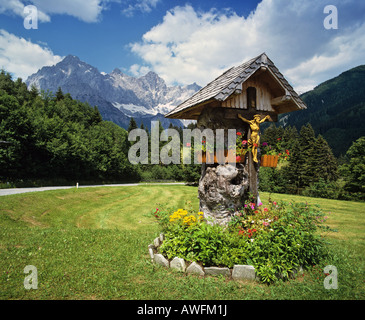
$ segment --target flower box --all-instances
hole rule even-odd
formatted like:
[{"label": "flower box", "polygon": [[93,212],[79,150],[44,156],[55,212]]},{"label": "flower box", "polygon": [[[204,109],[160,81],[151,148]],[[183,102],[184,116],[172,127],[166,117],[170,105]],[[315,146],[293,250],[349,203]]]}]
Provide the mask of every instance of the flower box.
[{"label": "flower box", "polygon": [[[197,156],[197,158],[199,162],[204,163],[212,163],[211,158],[209,157],[213,157],[213,154],[211,153],[203,152],[199,153],[198,151]],[[226,158],[226,163],[229,162],[230,159],[235,159],[236,161],[236,163],[244,163],[245,159],[245,157],[243,156],[241,156],[229,155],[230,150],[224,150],[224,155]],[[216,152],[214,152],[214,157],[213,163],[218,163]]]},{"label": "flower box", "polygon": [[261,166],[266,167],[277,167],[277,165],[279,157],[278,155],[262,155],[261,158]]}]

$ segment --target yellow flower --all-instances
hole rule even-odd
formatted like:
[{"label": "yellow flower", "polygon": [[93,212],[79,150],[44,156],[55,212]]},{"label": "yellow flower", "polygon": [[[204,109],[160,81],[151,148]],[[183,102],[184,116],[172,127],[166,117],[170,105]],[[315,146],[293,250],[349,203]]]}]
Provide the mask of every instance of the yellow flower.
[{"label": "yellow flower", "polygon": [[190,225],[195,222],[196,222],[196,220],[195,216],[191,215],[187,216],[183,218],[183,223],[186,224]]},{"label": "yellow flower", "polygon": [[168,221],[173,222],[178,221],[181,219],[183,224],[189,225],[189,226],[199,220],[199,221],[203,219],[204,219],[204,213],[200,211],[196,216],[196,214],[192,214],[188,215],[188,211],[180,208],[171,215],[169,216],[170,220]]}]

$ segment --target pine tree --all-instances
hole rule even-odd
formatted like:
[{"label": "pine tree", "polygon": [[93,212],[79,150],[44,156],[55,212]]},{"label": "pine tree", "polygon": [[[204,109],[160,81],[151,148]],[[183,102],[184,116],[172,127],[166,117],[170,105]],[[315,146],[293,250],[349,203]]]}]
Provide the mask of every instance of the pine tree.
[{"label": "pine tree", "polygon": [[333,181],[337,180],[338,176],[337,171],[337,162],[334,156],[332,151],[327,142],[320,134],[316,140],[314,147],[314,156],[312,160],[312,166],[313,164],[312,170],[313,180],[317,182],[322,178],[326,181]]},{"label": "pine tree", "polygon": [[299,136],[297,134],[297,138],[290,141],[291,146],[290,155],[290,163],[287,170],[285,170],[289,186],[292,192],[299,193],[304,187],[309,185],[310,182],[312,182],[312,170],[313,164],[312,160],[314,156],[314,145],[316,141],[315,135],[313,129],[310,124],[306,124],[308,125],[302,127],[300,131]]},{"label": "pine tree", "polygon": [[137,124],[134,118],[132,117],[131,117],[128,128],[128,134],[131,130],[139,128],[137,126]]},{"label": "pine tree", "polygon": [[31,86],[30,93],[30,99],[33,101],[38,95],[39,97],[39,91],[35,85],[34,84]]},{"label": "pine tree", "polygon": [[356,193],[356,197],[361,200],[365,200],[365,135],[356,140],[348,150],[345,156],[349,159],[349,163],[343,164],[341,167],[341,172],[343,176],[345,174],[346,185],[345,186],[345,190],[352,193]]},{"label": "pine tree", "polygon": [[96,124],[101,122],[102,121],[102,117],[97,107],[95,106],[94,105],[90,121],[90,124]]},{"label": "pine tree", "polygon": [[14,83],[10,74],[11,73],[9,73],[2,69],[0,73],[0,89],[4,90],[5,91],[10,95],[13,95],[14,93]]},{"label": "pine tree", "polygon": [[56,93],[56,96],[55,97],[56,101],[59,101],[64,99],[64,95],[61,88],[62,87],[58,87],[58,89]]},{"label": "pine tree", "polygon": [[298,171],[299,187],[301,188],[307,186],[314,181],[313,176],[313,168],[315,165],[314,159],[316,156],[316,152],[314,147],[316,142],[316,139],[314,131],[311,125],[308,123],[307,125],[302,127],[300,131],[299,145],[298,151],[299,149],[298,157],[297,161],[299,166]]}]

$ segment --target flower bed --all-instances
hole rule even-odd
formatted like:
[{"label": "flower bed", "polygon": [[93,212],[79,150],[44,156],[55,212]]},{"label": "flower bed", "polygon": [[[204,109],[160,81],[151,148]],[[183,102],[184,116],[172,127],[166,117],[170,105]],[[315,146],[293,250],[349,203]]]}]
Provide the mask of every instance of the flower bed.
[{"label": "flower bed", "polygon": [[232,269],[225,267],[203,267],[199,264],[195,262],[188,263],[184,259],[177,257],[171,260],[168,259],[158,252],[159,247],[162,245],[164,237],[163,233],[161,233],[160,236],[155,239],[153,244],[149,244],[148,248],[151,260],[155,263],[164,267],[169,268],[175,269],[178,271],[199,276],[204,276],[208,275],[213,276],[219,276],[219,275],[231,278],[234,280],[253,280],[257,279],[256,273],[254,267],[250,265],[234,265]]},{"label": "flower bed", "polygon": [[196,213],[192,210],[179,209],[173,212],[160,208],[154,213],[163,230],[164,237],[163,242],[154,247],[159,249],[154,254],[160,254],[168,261],[177,257],[186,261],[195,261],[205,268],[210,267],[233,269],[237,265],[253,266],[256,276],[261,282],[270,283],[280,278],[286,279],[301,266],[305,267],[318,263],[326,254],[325,242],[318,231],[331,229],[323,225],[325,218],[319,208],[303,203],[289,203],[270,201],[269,206],[264,206],[260,203],[257,207],[252,201],[247,201],[238,215],[234,216],[228,226],[224,227],[207,223],[202,212]]}]

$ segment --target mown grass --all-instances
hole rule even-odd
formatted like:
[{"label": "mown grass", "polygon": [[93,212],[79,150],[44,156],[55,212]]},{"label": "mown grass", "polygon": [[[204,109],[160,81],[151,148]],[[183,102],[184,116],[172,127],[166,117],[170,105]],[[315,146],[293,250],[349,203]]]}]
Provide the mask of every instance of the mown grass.
[{"label": "mown grass", "polygon": [[[172,185],[162,186],[149,186],[89,188],[48,191],[0,197],[0,299],[175,299],[208,300],[225,299],[365,299],[364,251],[365,203],[308,198],[295,196],[271,194],[273,200],[302,201],[319,204],[324,212],[328,212],[328,224],[339,232],[327,234],[330,243],[331,258],[323,264],[299,274],[296,279],[268,286],[254,282],[246,281],[237,282],[221,278],[187,276],[152,265],[146,248],[159,233],[159,227],[150,213],[163,203],[175,208],[186,207],[185,201],[190,201],[193,208],[198,209],[197,188],[193,187]],[[323,285],[322,267],[329,264],[337,266],[338,274],[338,290],[326,290]],[[23,284],[25,276],[23,270],[26,265],[35,265],[38,271],[38,290],[26,290]],[[264,204],[268,202],[269,194],[263,193],[261,197]]]}]

